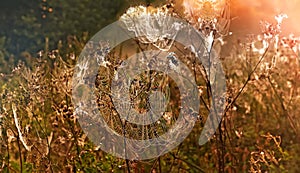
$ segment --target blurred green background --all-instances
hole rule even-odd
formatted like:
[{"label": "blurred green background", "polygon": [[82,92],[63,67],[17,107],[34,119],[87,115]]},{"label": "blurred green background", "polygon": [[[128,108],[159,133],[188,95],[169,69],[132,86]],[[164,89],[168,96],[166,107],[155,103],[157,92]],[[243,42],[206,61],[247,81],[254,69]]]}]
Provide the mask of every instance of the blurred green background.
[{"label": "blurred green background", "polygon": [[44,49],[45,42],[45,38],[49,37],[49,49],[55,49],[60,40],[64,43],[68,38],[68,36],[76,36],[80,37],[84,36],[91,37],[103,27],[113,22],[130,6],[138,4],[148,4],[153,3],[154,0],[136,0],[132,1],[126,0],[92,0],[66,0],[62,1],[56,0],[2,0],[0,3],[0,50],[20,58],[23,56],[25,51],[32,54],[36,53],[40,50]]}]

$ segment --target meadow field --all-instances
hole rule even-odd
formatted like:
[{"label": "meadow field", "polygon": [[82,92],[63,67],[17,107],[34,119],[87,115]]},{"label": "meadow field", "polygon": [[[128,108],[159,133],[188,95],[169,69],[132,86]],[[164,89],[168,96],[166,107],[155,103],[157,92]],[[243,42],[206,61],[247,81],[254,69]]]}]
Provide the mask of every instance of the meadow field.
[{"label": "meadow field", "polygon": [[[260,12],[255,14],[255,5],[262,9],[268,3],[256,5],[254,0],[249,7],[252,17],[246,16],[254,29],[247,28],[247,22],[235,17],[241,10],[246,8],[248,1],[243,2],[232,0],[232,25],[229,29],[230,33],[223,37],[216,38],[213,45],[222,66],[226,82],[226,93],[224,93],[224,107],[219,126],[213,136],[203,145],[198,145],[199,138],[210,111],[214,106],[211,91],[213,84],[207,76],[203,62],[199,61],[194,53],[175,41],[167,51],[174,53],[180,62],[184,63],[191,72],[197,86],[200,102],[199,110],[195,116],[195,125],[183,142],[169,152],[158,157],[145,160],[122,159],[101,150],[101,146],[94,144],[84,129],[85,124],[78,122],[78,109],[73,101],[74,97],[75,72],[81,67],[78,63],[82,51],[89,43],[90,38],[104,27],[120,18],[130,6],[151,4],[155,8],[159,8],[167,2],[141,0],[137,1],[118,0],[108,1],[101,0],[91,1],[67,0],[63,2],[45,0],[37,2],[15,0],[16,6],[9,3],[2,5],[0,24],[0,172],[149,172],[153,173],[176,172],[228,172],[232,173],[239,172],[264,173],[300,172],[300,106],[300,34],[293,30],[297,27],[293,23],[296,12],[288,11],[288,20],[283,12],[275,14],[270,13],[264,19]],[[137,38],[132,38],[111,49],[108,44],[97,43],[101,49],[97,49],[95,56],[105,55],[105,64],[100,64],[94,84],[98,109],[107,125],[117,134],[139,140],[152,139],[167,132],[178,121],[182,96],[179,91],[176,80],[161,72],[153,71],[144,71],[130,83],[128,91],[136,112],[144,113],[150,109],[148,96],[154,90],[160,90],[168,101],[163,114],[159,121],[149,125],[137,125],[123,121],[115,107],[111,92],[111,84],[116,76],[116,69],[129,57],[149,50],[164,51],[152,43],[146,43]],[[175,1],[174,12],[185,21],[181,7],[182,1]],[[89,97],[85,95],[86,88],[80,88],[80,98]],[[276,8],[276,4],[265,9]],[[116,142],[105,145],[118,145]],[[292,5],[285,7],[292,10]],[[262,17],[260,22],[256,16]],[[233,4],[243,4],[238,7]],[[285,25],[285,20],[291,22]],[[105,52],[109,48],[110,52]]]}]

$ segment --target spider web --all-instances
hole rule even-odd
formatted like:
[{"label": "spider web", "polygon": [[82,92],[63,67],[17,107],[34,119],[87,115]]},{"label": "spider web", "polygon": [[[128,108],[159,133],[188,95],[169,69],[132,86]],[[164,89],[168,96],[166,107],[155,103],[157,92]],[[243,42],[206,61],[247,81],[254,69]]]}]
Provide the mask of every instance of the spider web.
[{"label": "spider web", "polygon": [[[102,115],[109,127],[113,129],[117,133],[127,138],[135,139],[140,140],[146,140],[156,138],[161,135],[167,132],[174,124],[177,120],[179,113],[172,108],[172,105],[169,104],[166,109],[170,111],[164,112],[157,122],[147,125],[140,125],[129,122],[121,118],[119,114],[114,105],[111,95],[110,85],[108,85],[114,77],[114,73],[106,73],[102,71],[104,69],[100,69],[98,77],[99,81],[98,82],[98,94],[97,96],[99,99],[98,105]],[[143,113],[151,109],[149,101],[149,94],[154,90],[160,89],[167,97],[171,97],[170,94],[170,90],[176,87],[175,83],[169,78],[165,75],[157,72],[145,72],[138,77],[131,83],[129,92],[131,97],[130,99],[132,107],[137,111]],[[167,98],[168,101],[172,98]],[[173,100],[174,103],[174,97]]]}]

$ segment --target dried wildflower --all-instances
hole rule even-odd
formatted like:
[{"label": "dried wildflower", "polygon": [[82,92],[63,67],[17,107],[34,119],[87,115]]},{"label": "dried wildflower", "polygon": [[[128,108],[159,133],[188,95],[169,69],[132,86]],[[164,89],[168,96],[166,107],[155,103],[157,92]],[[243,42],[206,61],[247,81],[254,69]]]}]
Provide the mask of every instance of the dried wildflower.
[{"label": "dried wildflower", "polygon": [[230,2],[227,0],[216,1],[214,0],[184,0],[183,3],[184,8],[185,12],[185,18],[192,24],[197,28],[203,32],[203,34],[208,35],[213,31],[215,37],[223,36],[228,34],[229,32],[229,28],[231,20],[230,15]]},{"label": "dried wildflower", "polygon": [[170,49],[171,45],[172,45],[177,34],[181,28],[181,23],[175,21],[172,17],[174,14],[169,11],[171,6],[166,5],[161,8],[156,8],[140,6],[130,8],[120,17],[120,21],[122,21],[128,30],[134,32],[137,37],[141,43],[152,44],[158,48],[165,51]]},{"label": "dried wildflower", "polygon": [[297,57],[299,52],[300,52],[300,37],[295,37],[295,35],[294,34],[290,34],[289,37],[283,37],[280,41],[280,45],[281,45],[285,48],[291,48],[289,49],[293,50],[294,53],[297,54]]},{"label": "dried wildflower", "polygon": [[225,36],[229,34],[229,29],[231,20],[230,13],[230,4],[229,0],[216,1],[214,0],[183,0],[183,4],[185,12],[185,18],[195,27],[201,31],[204,36],[206,47],[208,52],[210,52],[214,42],[214,39],[219,38]]},{"label": "dried wildflower", "polygon": [[275,18],[277,23],[276,24],[265,21],[261,21],[260,24],[261,24],[261,28],[265,38],[268,39],[273,38],[281,33],[281,26],[283,19],[287,18],[288,16],[285,14],[278,14],[280,15],[276,15]]},{"label": "dried wildflower", "polygon": [[252,40],[250,44],[251,50],[252,51],[256,53],[259,53],[260,55],[264,54],[264,53],[268,47],[269,46],[269,42],[260,35],[258,35],[257,38]]}]

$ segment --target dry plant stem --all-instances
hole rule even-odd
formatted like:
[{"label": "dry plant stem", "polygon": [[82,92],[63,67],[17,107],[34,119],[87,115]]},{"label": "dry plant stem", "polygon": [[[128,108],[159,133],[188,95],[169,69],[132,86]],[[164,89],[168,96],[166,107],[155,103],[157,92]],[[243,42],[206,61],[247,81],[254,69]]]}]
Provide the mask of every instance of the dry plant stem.
[{"label": "dry plant stem", "polygon": [[[49,162],[49,166],[52,173],[53,171],[51,164],[51,157],[50,153],[51,153],[50,143],[48,139],[48,137],[45,130],[42,126],[37,118],[37,117],[34,112],[31,112],[33,116],[41,130],[44,136],[46,136],[47,148],[48,146],[47,151],[48,151],[47,156]],[[44,155],[38,148],[33,145],[33,147],[37,149],[38,152],[42,155]]]},{"label": "dry plant stem", "polygon": [[295,96],[295,91],[297,86],[295,85],[297,84],[293,84],[292,89],[289,100],[287,106],[288,107],[291,105],[292,101],[292,100]]},{"label": "dry plant stem", "polygon": [[224,161],[225,153],[225,140],[223,140],[223,131],[221,126],[219,126],[219,141],[220,141],[219,143],[217,139],[217,145],[219,144],[221,149],[218,148],[217,150],[219,159],[218,158],[219,162],[219,173],[224,173],[225,171],[225,159]]},{"label": "dry plant stem", "polygon": [[[226,123],[227,125],[226,120],[224,116],[223,122],[222,120],[223,126],[225,133],[224,138],[225,136],[224,144],[226,141],[226,136],[228,139],[230,148],[227,147],[228,150],[232,150],[230,149],[234,148],[234,146],[230,137],[230,136]],[[235,152],[232,151],[228,153],[231,157],[233,157],[236,162],[238,160],[235,155],[231,154]],[[230,126],[229,129],[232,129]]]},{"label": "dry plant stem", "polygon": [[[22,155],[22,151],[20,143],[19,135],[15,133],[13,129],[9,128],[12,132],[14,136],[17,136],[16,140],[17,138],[17,143],[19,154],[19,158],[20,168],[20,172],[23,172],[23,166]],[[9,167],[12,171],[16,172],[14,169]],[[8,166],[10,166],[9,164]]]},{"label": "dry plant stem", "polygon": [[[77,135],[79,135],[76,132],[76,124],[73,124],[72,121],[71,123],[69,119],[67,119],[67,122],[70,127],[71,127],[71,131],[72,135],[74,138],[73,144],[75,143],[77,155],[78,156],[78,160],[81,164],[81,160],[79,156],[80,156],[80,148],[79,148]],[[70,107],[68,99],[68,94],[67,90],[63,93],[65,94],[65,98],[66,102],[67,110],[69,110],[69,105]],[[68,86],[68,79],[66,82],[66,86]],[[74,163],[74,167],[76,167],[75,165]]]},{"label": "dry plant stem", "polygon": [[18,134],[17,137],[18,135],[17,142],[19,152],[19,156],[20,168],[20,172],[23,172],[23,168],[22,155],[22,150],[20,144],[20,137]]},{"label": "dry plant stem", "polygon": [[[169,170],[168,171],[168,172],[172,172],[173,167],[175,164],[176,159],[173,157],[173,161],[171,166]],[[172,154],[176,156],[177,155],[178,155],[182,145],[184,144],[182,142],[178,147],[178,148],[175,154]]]},{"label": "dry plant stem", "polygon": [[[225,168],[225,159],[224,161],[225,153],[225,140],[223,140],[223,131],[221,126],[220,125],[218,129],[219,133],[219,142],[217,139],[217,145],[221,145],[220,146],[221,149],[218,148],[217,150],[218,156],[218,162],[219,166],[218,167],[218,171],[219,173],[223,173]],[[207,91],[206,89],[207,93],[208,101],[212,98],[211,107],[213,110],[214,114],[218,119],[217,110],[216,112],[216,107],[215,103],[213,99],[214,99],[212,95],[212,88],[210,78],[211,80],[211,72],[210,74],[211,68],[211,51],[208,50],[208,56],[209,60],[208,69],[207,82],[206,81]],[[221,118],[220,123],[221,125],[222,120]],[[213,41],[212,46],[214,43]],[[215,128],[214,126],[213,128]]]},{"label": "dry plant stem", "polygon": [[[155,159],[154,163],[153,163],[150,171],[148,172],[153,172],[155,168],[157,163],[161,161],[159,159],[161,158],[159,157],[156,159]],[[170,172],[169,170],[168,172]]]},{"label": "dry plant stem", "polygon": [[161,161],[161,157],[158,158],[159,166],[159,173],[162,173]]},{"label": "dry plant stem", "polygon": [[[124,144],[125,156],[127,157],[126,137],[126,132],[125,128],[126,128],[127,121],[123,122],[119,114],[116,115],[118,115],[118,119],[122,125],[122,126],[123,131],[122,131],[124,138],[124,142],[123,140]],[[125,159],[126,166],[125,171],[126,173],[126,167],[127,169],[127,173],[128,173],[132,172],[130,170],[130,164],[128,159]],[[105,94],[107,94],[109,96],[110,100],[114,100],[112,98],[112,94],[110,93],[105,92]],[[111,107],[116,113],[118,111],[114,108],[116,107]]]},{"label": "dry plant stem", "polygon": [[281,98],[278,92],[275,87],[270,78],[270,76],[267,77],[267,78],[272,88],[275,93],[276,96],[280,102],[281,107],[284,112],[284,113],[287,117],[289,121],[290,125],[292,128],[295,134],[298,136],[299,140],[300,140],[298,132],[296,128],[296,126],[292,119],[293,118],[289,115],[288,111],[285,106],[284,103],[283,99]]},{"label": "dry plant stem", "polygon": [[249,73],[246,81],[242,87],[234,98],[226,107],[224,112],[224,116],[225,116],[227,112],[228,112],[231,107],[236,101],[244,90],[251,79],[251,78],[254,73],[265,57],[269,49],[269,46],[268,46],[263,54],[260,58],[259,60],[251,72]]},{"label": "dry plant stem", "polygon": [[[197,81],[196,66],[196,61],[197,57],[195,55],[193,61],[193,66],[194,80]],[[200,95],[200,98],[204,105],[208,112],[210,110],[208,105],[202,95]],[[174,46],[182,55],[186,55],[185,54],[175,43]],[[206,72],[205,74],[203,74],[201,73],[201,75],[206,81],[207,83],[208,79]],[[196,47],[194,46],[196,45],[192,44],[193,47]]]},{"label": "dry plant stem", "polygon": [[32,150],[30,148],[26,143],[21,132],[20,126],[19,125],[17,116],[16,112],[16,108],[14,104],[12,104],[12,108],[14,120],[16,128],[17,128],[19,140],[20,140],[26,150],[28,151]]},{"label": "dry plant stem", "polygon": [[[44,130],[45,137],[46,135],[47,148],[46,153],[47,157],[50,170],[51,173],[53,173],[52,165],[51,160],[51,140],[50,142],[47,134]],[[46,123],[45,126],[46,128]],[[46,118],[45,119],[46,121]],[[53,133],[52,134],[53,136]]]},{"label": "dry plant stem", "polygon": [[[125,128],[126,128],[127,121],[124,122],[124,124],[119,114],[117,114],[118,116],[118,118],[121,124],[122,124],[122,128],[123,130],[122,132],[124,137],[124,141],[123,141],[124,143],[125,157],[127,157],[127,151],[126,147],[127,149],[126,142],[126,132]],[[130,170],[130,164],[128,159],[125,159],[126,166],[127,170],[127,173],[128,173],[132,172]],[[109,96],[111,101],[112,99],[113,101],[111,93]],[[113,110],[117,112],[118,111],[114,108],[116,107],[112,107]]]},{"label": "dry plant stem", "polygon": [[[219,168],[218,166],[219,172],[219,173],[223,173],[224,172],[225,164],[224,155],[225,157],[225,140],[223,140],[223,131],[220,125],[218,129],[219,131],[219,142],[217,139],[217,145],[221,145],[220,146],[221,149],[218,148],[217,150],[218,156],[218,160]],[[214,99],[212,95],[213,94],[212,91],[211,80],[210,82],[211,76],[210,70],[211,68],[211,54],[210,50],[208,55],[209,57],[209,65],[207,79],[207,84],[206,82],[207,87],[207,91],[208,101],[212,98],[211,107],[213,109],[214,115],[218,118],[216,107],[215,103],[213,99]],[[222,120],[222,118],[220,121],[221,124]],[[214,43],[213,41],[212,46]],[[215,128],[214,126],[213,128]]]},{"label": "dry plant stem", "polygon": [[[197,59],[196,55],[193,60],[193,66],[194,80],[197,81],[196,66],[196,57]],[[200,99],[203,103],[205,107],[207,110],[208,111],[210,111],[210,109],[208,105],[202,95],[200,95]],[[175,48],[184,55],[185,54],[175,43]],[[206,83],[208,81],[208,77],[203,75],[201,72],[201,76],[205,79],[206,79]],[[193,44],[192,46],[194,46]]]},{"label": "dry plant stem", "polygon": [[192,163],[191,163],[188,161],[184,159],[182,159],[178,157],[174,154],[173,153],[171,154],[175,160],[179,160],[196,169],[200,172],[198,173],[205,173],[205,171],[203,169],[196,165]]},{"label": "dry plant stem", "polygon": [[[236,101],[242,93],[251,79],[252,76],[267,54],[268,50],[269,50],[269,46],[268,46],[259,60],[255,66],[250,73],[249,73],[246,81],[242,87],[232,101],[225,107],[225,110],[223,116],[224,118],[231,107]],[[224,148],[225,142],[225,140],[223,140],[222,130],[220,126],[219,129],[219,138],[222,146],[221,147],[221,157],[219,159],[219,172],[224,172],[225,163],[224,160],[225,146]],[[208,86],[209,90],[207,91],[211,91],[210,88],[211,87],[209,83],[208,82]],[[228,136],[228,133],[227,134]]]},{"label": "dry plant stem", "polygon": [[[7,135],[6,134],[6,139],[7,147],[6,145],[7,151],[7,156],[8,154],[7,159],[7,166],[9,169],[10,166],[10,151],[8,141]],[[7,170],[8,172],[9,173],[9,170],[10,169]]]}]

